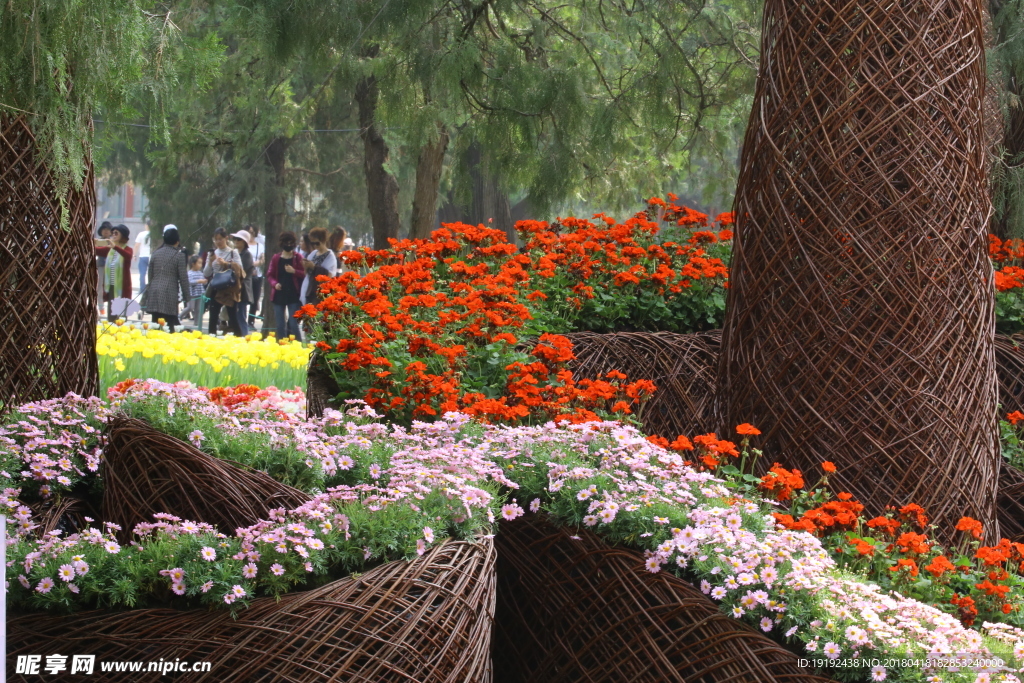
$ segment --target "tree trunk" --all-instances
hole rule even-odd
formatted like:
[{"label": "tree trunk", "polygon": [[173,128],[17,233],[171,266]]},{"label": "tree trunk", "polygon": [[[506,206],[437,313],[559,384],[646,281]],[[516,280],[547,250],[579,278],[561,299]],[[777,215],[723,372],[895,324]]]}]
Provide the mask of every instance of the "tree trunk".
[{"label": "tree trunk", "polygon": [[911,503],[924,507],[945,543],[962,515],[985,522],[988,541],[997,540],[996,499],[1000,462],[994,346],[994,284],[985,235],[989,210],[983,106],[985,75],[981,14],[977,4],[963,0],[911,3],[896,13],[887,0],[861,0],[843,5],[766,1],[760,72],[745,142],[735,203],[737,221],[716,397],[720,428],[751,422],[763,432],[752,441],[765,452],[764,468],[775,460],[816,476],[823,460],[839,467],[830,480],[835,490],[852,493],[872,516]]},{"label": "tree trunk", "polygon": [[471,181],[472,192],[469,207],[460,206],[454,194],[449,192],[447,200],[438,212],[438,223],[459,221],[471,224],[482,224],[505,232],[510,242],[514,243],[516,238],[508,195],[500,189],[497,177],[489,173],[479,146],[474,143],[467,151],[466,164]]},{"label": "tree trunk", "polygon": [[356,87],[355,96],[358,107],[360,135],[364,142],[364,170],[367,182],[368,204],[373,227],[374,249],[384,249],[389,246],[388,239],[398,237],[400,224],[398,208],[398,197],[399,187],[395,178],[386,170],[385,165],[389,158],[389,149],[385,141],[375,126],[375,113],[379,92],[375,77],[371,75],[361,80]]},{"label": "tree trunk", "polygon": [[[1021,164],[1024,160],[1024,105],[1009,106],[1005,124],[998,101],[1000,88],[1019,101],[1024,100],[1024,89],[1014,73],[1014,69],[1000,68],[998,59],[996,63],[994,78],[989,80],[985,111],[988,128],[1000,134],[992,150],[995,156],[994,164],[1002,167],[992,188],[994,201],[998,208],[990,220],[989,231],[1002,238],[1015,237],[1024,237],[1024,227],[1019,220],[1021,213],[1017,208],[1024,199],[1015,182],[1019,176]],[[991,47],[998,47],[1014,37],[1009,34],[1006,19],[995,25],[995,29],[986,31]],[[988,8],[989,29],[997,19],[1005,4],[1002,0],[990,0]]]},{"label": "tree trunk", "polygon": [[285,194],[285,166],[288,141],[283,138],[275,138],[266,150],[266,161],[274,173],[273,184],[266,200],[266,208],[264,228],[265,244],[264,289],[261,301],[261,309],[263,316],[263,328],[264,334],[276,328],[276,314],[270,299],[270,281],[266,276],[270,261],[269,255],[277,251],[278,239],[285,226],[287,198]]},{"label": "tree trunk", "polygon": [[61,397],[71,392],[88,397],[99,393],[97,356],[95,352],[98,291],[96,257],[93,245],[95,209],[94,177],[91,160],[87,160],[87,170],[82,191],[70,189],[64,203],[70,229],[61,229],[61,200],[54,179],[38,153],[37,140],[25,117],[0,116],[0,164],[5,178],[0,188],[0,334],[0,415],[23,403]]},{"label": "tree trunk", "polygon": [[438,194],[443,163],[449,139],[446,128],[439,123],[438,128],[438,138],[424,145],[420,152],[417,167],[415,193],[413,203],[410,233],[410,239],[428,238],[435,227]]}]

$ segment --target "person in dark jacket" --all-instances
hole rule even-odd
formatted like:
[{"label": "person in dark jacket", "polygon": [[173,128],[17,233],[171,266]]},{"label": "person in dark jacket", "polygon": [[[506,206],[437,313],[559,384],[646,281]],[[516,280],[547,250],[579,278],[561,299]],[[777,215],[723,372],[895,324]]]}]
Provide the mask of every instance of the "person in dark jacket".
[{"label": "person in dark jacket", "polygon": [[241,282],[241,301],[235,306],[236,312],[236,317],[241,336],[248,336],[248,326],[247,321],[249,305],[253,302],[252,286],[255,269],[253,254],[249,249],[250,233],[244,229],[232,234],[237,252],[241,260],[242,277]]},{"label": "person in dark jacket", "polygon": [[179,292],[183,302],[187,305],[191,297],[191,290],[189,281],[186,256],[179,248],[179,237],[177,229],[171,228],[163,233],[163,244],[151,254],[148,273],[149,281],[142,297],[142,307],[151,314],[154,322],[163,319],[172,333],[179,324],[178,313]]},{"label": "person in dark jacket", "polygon": [[270,287],[270,297],[274,307],[277,339],[284,339],[289,332],[297,339],[301,339],[298,322],[294,317],[300,306],[300,293],[305,274],[302,258],[296,253],[297,239],[293,232],[285,231],[280,234],[279,239],[280,252],[272,257],[266,274]]}]

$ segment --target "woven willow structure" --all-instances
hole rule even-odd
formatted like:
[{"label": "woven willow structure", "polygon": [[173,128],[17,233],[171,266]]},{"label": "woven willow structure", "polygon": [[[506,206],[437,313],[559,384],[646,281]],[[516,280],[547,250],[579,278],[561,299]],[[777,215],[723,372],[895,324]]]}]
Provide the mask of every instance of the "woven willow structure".
[{"label": "woven willow structure", "polygon": [[1024,411],[1024,334],[1017,333],[1012,335],[997,334],[995,340],[995,353],[999,391],[1000,417],[1004,417],[1007,413],[1015,411]]},{"label": "woven willow structure", "polygon": [[[410,562],[400,560],[377,567],[356,578],[346,578],[312,590],[256,600],[234,620],[229,611],[144,609],[123,612],[93,611],[62,617],[27,615],[8,620],[8,652],[12,663],[18,654],[95,654],[97,662],[93,674],[82,679],[99,681],[160,680],[160,674],[144,674],[134,678],[123,672],[101,672],[100,661],[210,662],[210,672],[174,673],[173,680],[181,682],[214,681],[221,683],[410,683],[488,683],[492,680],[490,650],[495,600],[495,554],[492,542],[483,538],[480,543],[448,541]],[[11,681],[37,681],[40,676],[14,675]]]},{"label": "woven willow structure", "polygon": [[98,394],[98,369],[95,351],[96,319],[96,272],[92,233],[95,203],[92,174],[86,177],[83,192],[72,192],[67,198],[71,229],[68,233],[60,228],[60,201],[46,166],[37,157],[36,141],[25,119],[0,116],[0,331],[0,414],[23,402],[58,397],[73,392],[86,396]]},{"label": "woven willow structure", "polygon": [[827,681],[799,668],[796,656],[751,627],[720,612],[716,604],[691,585],[665,571],[653,574],[645,570],[641,552],[610,547],[589,531],[580,531],[578,538],[533,516],[502,525],[496,540],[498,551],[498,601],[493,652],[496,683],[526,683],[540,680],[549,683],[620,683],[758,682],[770,681],[804,683]]},{"label": "woven willow structure", "polygon": [[690,436],[714,429],[712,414],[721,333],[713,332],[694,334],[629,332],[602,334],[590,332],[573,333],[566,335],[572,342],[576,360],[569,365],[577,379],[595,379],[612,370],[622,371],[630,380],[651,379],[657,387],[655,394],[643,407],[641,416],[646,434],[663,436],[671,440],[680,435]]},{"label": "woven willow structure", "polygon": [[241,527],[248,527],[268,517],[269,510],[276,508],[295,509],[310,499],[305,493],[274,480],[264,472],[246,469],[236,464],[207,455],[190,445],[157,430],[142,420],[116,415],[109,423],[104,451],[104,472],[103,521],[120,524],[124,540],[130,539],[132,530],[139,522],[153,522],[153,513],[168,513],[187,520],[212,524],[225,534]]},{"label": "woven willow structure", "polygon": [[306,390],[307,404],[307,418],[317,418],[322,417],[326,408],[330,407],[331,400],[335,397],[338,392],[337,384],[329,372],[324,366],[319,354],[312,353],[307,368],[307,386]]},{"label": "woven willow structure", "polygon": [[978,3],[961,0],[766,1],[761,68],[742,159],[736,203],[737,235],[722,345],[717,406],[721,426],[752,422],[765,433],[757,444],[794,467],[814,472],[821,461],[831,460],[839,466],[838,489],[850,491],[876,514],[887,505],[917,502],[941,525],[950,529],[963,514],[983,520],[992,531],[999,462],[996,426],[996,388],[993,346],[993,276],[986,249],[987,200],[982,99],[984,94],[983,29]]},{"label": "woven willow structure", "polygon": [[1016,542],[1024,542],[1024,473],[1004,462],[1001,468],[997,504],[997,514],[999,523],[1000,535]]}]

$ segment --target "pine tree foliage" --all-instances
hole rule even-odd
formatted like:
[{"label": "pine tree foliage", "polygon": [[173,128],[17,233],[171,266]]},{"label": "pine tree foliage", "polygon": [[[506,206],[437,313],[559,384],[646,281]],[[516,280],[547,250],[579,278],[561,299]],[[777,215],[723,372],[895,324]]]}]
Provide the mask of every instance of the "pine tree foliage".
[{"label": "pine tree foliage", "polygon": [[1003,136],[995,151],[991,171],[992,196],[994,212],[992,230],[1006,237],[1024,237],[1024,101],[1020,98],[1024,90],[1024,3],[1020,0],[990,0],[988,10],[993,23],[995,43],[989,51],[989,78],[995,82],[1002,116]]},{"label": "pine tree foliage", "polygon": [[[343,79],[373,73],[381,90],[378,116],[390,146],[412,155],[438,135],[439,124],[452,133],[447,180],[462,191],[469,175],[462,162],[470,146],[481,145],[489,170],[497,175],[508,192],[527,193],[535,207],[545,207],[580,194],[635,203],[636,195],[669,190],[694,169],[721,180],[721,188],[731,193],[737,141],[745,125],[756,71],[760,4],[755,0],[581,0],[572,4],[550,0],[378,0],[362,3],[323,3],[316,0],[266,0],[252,5],[257,29],[278,56],[327,50],[346,56],[334,76]],[[371,59],[358,46],[379,46]]]},{"label": "pine tree foliage", "polygon": [[176,78],[180,54],[175,43],[176,28],[166,7],[142,0],[5,0],[0,6],[0,116],[27,116],[39,143],[38,148],[55,180],[61,201],[72,187],[80,190],[89,165],[94,116],[132,117],[138,102],[146,100],[154,103],[153,111],[159,112],[165,90]]},{"label": "pine tree foliage", "polygon": [[[341,222],[349,217],[330,208],[338,206],[359,206],[359,200],[350,195],[359,184],[356,126],[347,93],[339,99],[332,75],[339,62],[332,54],[271,55],[268,44],[253,39],[252,14],[235,2],[220,5],[196,6],[181,27],[181,41],[184,46],[201,45],[206,54],[217,54],[211,69],[216,74],[208,88],[197,92],[185,78],[170,93],[164,113],[167,137],[152,140],[135,125],[121,125],[118,142],[105,153],[102,164],[113,183],[131,179],[143,185],[150,202],[148,215],[154,224],[173,222],[181,229],[185,243],[206,243],[216,227],[237,229],[248,222],[266,228],[271,216],[294,212],[296,204],[319,207],[311,218]],[[284,169],[274,168],[274,149],[284,150]]]}]

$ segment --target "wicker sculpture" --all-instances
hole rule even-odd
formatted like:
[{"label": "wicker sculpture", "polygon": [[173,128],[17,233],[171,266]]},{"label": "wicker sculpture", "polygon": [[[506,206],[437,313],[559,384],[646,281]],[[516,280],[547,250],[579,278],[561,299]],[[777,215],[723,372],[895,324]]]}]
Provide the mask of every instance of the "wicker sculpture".
[{"label": "wicker sculpture", "polygon": [[263,472],[245,469],[232,463],[205,454],[188,444],[156,430],[144,421],[117,415],[110,421],[104,453],[104,478],[103,520],[116,523],[122,527],[122,537],[129,539],[134,526],[141,522],[152,522],[154,513],[168,513],[188,520],[212,524],[226,534],[240,527],[248,527],[267,517],[269,510],[282,507],[292,510],[309,500],[307,494],[276,481]]},{"label": "wicker sculpture", "polygon": [[824,459],[839,465],[838,488],[851,492],[877,514],[887,505],[915,502],[925,507],[941,527],[951,529],[962,514],[980,519],[993,531],[999,460],[996,425],[996,385],[993,346],[993,275],[986,248],[987,201],[982,100],[984,93],[983,30],[979,4],[960,0],[925,0],[909,3],[869,0],[850,2],[767,0],[765,11],[761,69],[743,154],[736,204],[737,234],[723,336],[716,412],[721,426],[753,423],[765,432],[758,445],[795,467],[814,472]]},{"label": "wicker sculpture", "polygon": [[571,365],[575,378],[594,378],[613,370],[622,371],[630,380],[649,379],[659,387],[641,412],[645,433],[663,436],[672,439],[682,434],[690,436],[714,429],[711,411],[715,392],[716,370],[720,341],[720,332],[694,334],[625,332],[605,334],[582,332],[565,335],[572,341],[576,360]]},{"label": "wicker sculpture", "polygon": [[1011,335],[997,334],[995,338],[995,352],[999,390],[1000,416],[1004,417],[1007,413],[1020,410],[1024,412],[1024,334],[1019,333]]},{"label": "wicker sculpture", "polygon": [[1016,542],[1024,542],[1024,472],[1003,463],[1000,474],[997,507],[1000,535]]},{"label": "wicker sculpture", "polygon": [[72,192],[67,200],[71,228],[69,233],[60,228],[60,203],[47,168],[37,159],[35,138],[25,119],[0,116],[0,330],[0,414],[24,402],[63,396],[71,391],[87,397],[98,393],[98,369],[95,351],[96,319],[96,271],[92,235],[95,201],[92,175],[86,177],[83,192]]},{"label": "wicker sculpture", "polygon": [[[101,672],[101,661],[210,662],[209,673],[175,673],[174,681],[216,681],[220,683],[257,683],[275,681],[293,683],[361,682],[366,683],[489,683],[491,679],[490,645],[495,599],[494,549],[491,540],[478,543],[448,541],[411,562],[397,561],[377,567],[356,578],[346,578],[309,591],[287,594],[279,602],[272,598],[257,599],[234,620],[228,611],[144,609],[115,613],[94,610],[67,617],[27,615],[7,621],[9,662],[19,654],[92,654],[97,658],[91,681],[128,681],[125,672]],[[130,678],[134,681],[160,680],[159,672]],[[40,677],[15,675],[13,681],[33,681]]]},{"label": "wicker sculpture", "polygon": [[522,683],[542,680],[548,683],[616,683],[627,680],[633,683],[740,682],[785,681],[805,683],[827,680],[815,676],[797,666],[797,657],[752,628],[721,613],[716,605],[692,586],[667,572],[652,574],[644,569],[642,553],[609,547],[591,532],[581,531],[578,537],[532,517],[503,525],[496,539],[498,551],[498,601],[493,652],[496,683]]},{"label": "wicker sculpture", "polygon": [[323,365],[323,361],[317,353],[312,353],[307,368],[307,385],[306,389],[307,409],[307,419],[322,417],[326,408],[331,407],[331,402],[338,393],[338,387],[330,373]]}]

